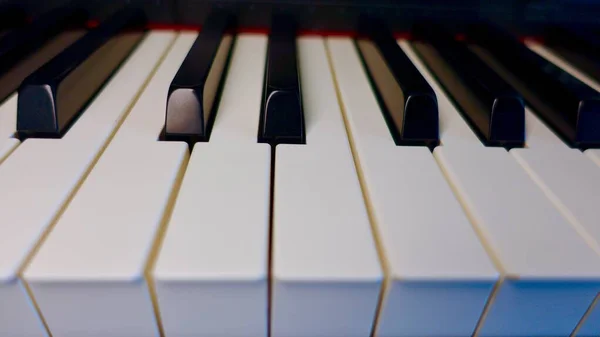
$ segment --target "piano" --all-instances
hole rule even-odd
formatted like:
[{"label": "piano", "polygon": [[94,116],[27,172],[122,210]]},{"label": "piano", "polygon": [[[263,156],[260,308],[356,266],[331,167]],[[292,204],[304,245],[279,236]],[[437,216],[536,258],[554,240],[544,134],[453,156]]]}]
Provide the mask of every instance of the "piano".
[{"label": "piano", "polygon": [[600,47],[599,4],[586,0],[508,1],[261,0],[43,1],[0,1],[0,337],[535,337],[600,336]]}]

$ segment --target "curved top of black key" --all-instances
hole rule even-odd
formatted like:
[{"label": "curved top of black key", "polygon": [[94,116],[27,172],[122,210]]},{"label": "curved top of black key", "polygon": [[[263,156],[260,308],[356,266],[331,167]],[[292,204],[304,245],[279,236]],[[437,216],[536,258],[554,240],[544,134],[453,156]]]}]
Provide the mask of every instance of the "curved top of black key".
[{"label": "curved top of black key", "polygon": [[[453,99],[459,106],[461,111],[486,145],[512,147],[523,145],[525,134],[525,116],[523,99],[507,82],[491,69],[462,43],[458,42],[444,27],[433,23],[419,23],[412,28],[415,38],[423,40],[434,48],[439,57],[434,53],[420,52],[426,62],[442,83]],[[439,67],[447,67],[450,69],[439,69]],[[415,47],[418,52],[422,48]]]},{"label": "curved top of black key", "polygon": [[395,141],[396,145],[419,145],[434,146],[439,143],[437,98],[433,90],[403,51],[385,25],[372,18],[362,18],[359,25],[359,34],[368,36],[369,40],[358,38],[356,42],[379,104]]},{"label": "curved top of black key", "polygon": [[129,34],[119,34],[135,28],[142,28],[145,21],[143,12],[133,9],[125,9],[114,15],[80,39],[44,65],[24,80],[19,89],[17,117],[17,129],[20,137],[36,136],[57,138],[61,137],[73,120],[78,116],[85,104],[91,100],[94,95],[138,43],[142,36],[141,31]]},{"label": "curved top of black key", "polygon": [[89,16],[83,9],[72,7],[61,7],[48,12],[36,19],[30,24],[20,29],[16,29],[8,33],[0,39],[0,72],[4,72],[23,59],[26,55],[34,50],[59,33],[69,28],[82,27]]},{"label": "curved top of black key", "polygon": [[551,127],[571,146],[581,148],[600,147],[600,94],[558,67],[529,49],[508,33],[496,27],[485,24],[475,24],[468,26],[467,33],[468,40],[483,48],[484,52],[474,49],[478,55],[500,74],[509,83],[520,92],[528,103],[541,118]]},{"label": "curved top of black key", "polygon": [[262,108],[259,125],[258,142],[268,143],[274,145],[283,143],[294,144],[305,144],[305,130],[301,91],[299,80],[296,50],[296,32],[294,22],[288,16],[275,16],[272,23],[265,74],[265,79]]},{"label": "curved top of black key", "polygon": [[204,25],[202,30],[191,48],[169,87],[165,120],[165,139],[170,140],[182,140],[192,144],[198,141],[207,141],[210,133],[209,128],[215,113],[220,89],[224,81],[224,75],[233,42],[233,37],[224,35],[234,24],[234,18],[226,13],[215,13],[210,15]]}]

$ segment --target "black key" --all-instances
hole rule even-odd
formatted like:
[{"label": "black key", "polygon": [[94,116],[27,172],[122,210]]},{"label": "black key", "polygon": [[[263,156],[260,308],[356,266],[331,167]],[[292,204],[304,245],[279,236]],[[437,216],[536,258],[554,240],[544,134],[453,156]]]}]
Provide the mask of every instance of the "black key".
[{"label": "black key", "polygon": [[[141,29],[145,21],[142,11],[125,9],[119,12],[91,31],[28,77],[19,88],[17,122],[18,133],[22,137],[61,137],[81,111],[140,41],[143,35]],[[140,31],[128,31],[136,28]]]},{"label": "black key", "polygon": [[507,33],[495,27],[488,25],[477,24],[468,27],[467,38],[477,44],[471,47],[480,57],[519,92],[538,115],[570,146],[583,149],[600,146],[600,94],[550,62],[538,55]]},{"label": "black key", "polygon": [[224,75],[231,53],[233,41],[233,36],[226,32],[233,26],[233,17],[222,13],[217,13],[209,17],[203,26],[202,30],[187,55],[174,78],[169,88],[166,112],[165,131],[165,139],[170,140],[182,140],[192,144],[198,141],[207,141],[210,135],[210,129],[215,116],[221,89],[224,82]]},{"label": "black key", "polygon": [[266,67],[262,109],[260,118],[258,138],[258,142],[268,143],[274,145],[282,143],[299,144],[305,144],[305,129],[296,53],[296,32],[295,25],[288,17],[276,16],[273,20],[270,34]]},{"label": "black key", "polygon": [[559,26],[549,26],[544,31],[544,43],[551,49],[563,58],[587,74],[593,77],[595,80],[600,82],[600,36],[581,28],[571,28]]},{"label": "black key", "polygon": [[523,146],[525,134],[525,116],[523,99],[516,91],[463,44],[459,42],[441,26],[430,23],[423,23],[413,26],[413,36],[421,41],[412,43],[415,49],[444,87],[459,108],[462,114],[485,145],[511,147]]},{"label": "black key", "polygon": [[382,24],[374,20],[364,19],[359,28],[359,32],[366,35],[369,39],[363,38],[357,38],[356,43],[370,80],[373,90],[377,97],[382,111],[392,135],[397,145],[424,145],[432,147],[439,144],[437,99],[434,91],[399,46],[390,31]]},{"label": "black key", "polygon": [[24,79],[83,35],[85,31],[83,27],[88,15],[83,10],[72,8],[61,8],[49,12],[40,17],[24,28],[13,30],[0,39],[0,101],[4,100],[8,95],[15,91]]}]

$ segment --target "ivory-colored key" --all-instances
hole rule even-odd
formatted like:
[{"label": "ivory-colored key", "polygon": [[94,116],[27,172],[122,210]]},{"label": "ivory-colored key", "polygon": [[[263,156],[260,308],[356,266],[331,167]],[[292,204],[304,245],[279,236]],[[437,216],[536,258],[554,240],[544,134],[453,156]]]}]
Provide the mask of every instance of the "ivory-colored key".
[{"label": "ivory-colored key", "polygon": [[[596,225],[600,212],[597,206],[600,201],[600,196],[597,192],[600,188],[600,171],[594,161],[600,163],[597,149],[586,150],[585,154],[577,149],[572,149],[567,146],[540,120],[530,111],[527,116],[527,149],[512,149],[511,153],[527,171],[587,241],[596,251],[600,256],[600,228]],[[529,48],[547,59],[595,89],[599,91],[600,85],[547,48],[535,42],[527,42]],[[600,334],[600,323],[597,318],[600,313],[596,300],[589,314],[581,323],[577,335],[584,336],[590,336]],[[545,146],[549,143],[556,145],[551,147]]]},{"label": "ivory-colored key", "polygon": [[175,35],[171,33],[151,32],[136,50],[114,75],[111,81],[88,107],[79,120],[62,139],[29,139],[20,146],[0,165],[0,279],[0,288],[12,293],[13,297],[4,297],[0,304],[0,336],[37,336],[45,334],[45,328],[37,316],[36,308],[19,280],[20,273],[39,244],[50,230],[53,224],[101,152],[164,53]]},{"label": "ivory-colored key", "polygon": [[323,38],[303,37],[298,39],[298,55],[306,130],[306,145],[277,145],[275,155],[272,255],[271,316],[271,336],[276,337],[317,336],[338,337],[368,336],[372,330],[383,276],[357,174],[337,98]]},{"label": "ivory-colored key", "polygon": [[[570,334],[586,311],[600,289],[600,257],[538,185],[507,151],[501,148],[488,148],[471,145],[467,146],[455,144],[454,133],[447,128],[464,122],[457,110],[440,110],[442,145],[435,149],[434,155],[460,201],[482,238],[484,244],[495,260],[501,274],[475,334],[482,336],[560,336]],[[434,79],[406,42],[400,42],[402,46],[433,87],[437,88]],[[444,143],[448,132],[453,135],[450,144]],[[439,97],[445,94],[441,91],[435,90]],[[453,123],[445,122],[454,119]]]},{"label": "ivory-colored key", "polygon": [[[497,272],[427,147],[409,146],[396,146],[373,93],[352,40],[348,38],[329,38],[327,42],[350,137],[352,142],[355,160],[360,172],[365,197],[368,202],[372,221],[379,237],[379,242],[386,261],[386,283],[376,331],[376,336],[467,336],[473,333],[497,277]],[[440,109],[447,109],[447,103],[440,103]]]},{"label": "ivory-colored key", "polygon": [[[145,278],[147,265],[152,258],[155,239],[159,237],[174,189],[180,180],[188,155],[187,145],[180,143],[157,142],[157,138],[164,123],[164,109],[168,85],[197,34],[164,32],[156,35],[160,41],[154,64],[160,60],[160,64],[151,77],[144,77],[140,82],[114,81],[117,85],[115,95],[119,98],[125,90],[145,88],[133,106],[122,125],[71,201],[66,207],[46,239],[23,272],[23,278],[28,285],[51,333],[55,336],[116,336],[145,337],[159,334],[152,298],[151,285]],[[75,126],[82,122],[97,125],[105,116],[84,114]],[[138,61],[145,63],[154,53],[148,49]],[[80,134],[72,129],[65,138]],[[134,70],[134,74],[140,72],[139,64]],[[86,133],[81,129],[81,138]]]},{"label": "ivory-colored key", "polygon": [[19,139],[15,138],[9,138],[0,141],[0,165],[8,156],[20,143]]},{"label": "ivory-colored key", "polygon": [[249,34],[238,35],[216,118],[209,142],[195,144],[153,273],[165,336],[266,337],[268,325],[268,280],[270,173],[270,145],[257,143],[256,135],[259,118],[267,40],[265,36]]}]

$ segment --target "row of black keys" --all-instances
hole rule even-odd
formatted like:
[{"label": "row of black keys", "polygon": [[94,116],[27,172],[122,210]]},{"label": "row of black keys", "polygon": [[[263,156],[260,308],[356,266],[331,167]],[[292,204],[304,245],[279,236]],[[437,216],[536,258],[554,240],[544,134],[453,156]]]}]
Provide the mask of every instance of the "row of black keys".
[{"label": "row of black keys", "polygon": [[[0,102],[4,100],[18,88],[17,132],[20,138],[61,138],[88,104],[141,40],[146,22],[142,11],[129,8],[121,10],[84,35],[83,27],[88,15],[83,11],[72,7],[56,9],[35,20],[31,25],[17,28],[0,37]],[[167,140],[183,140],[189,143],[208,140],[233,44],[231,32],[235,27],[234,18],[226,13],[212,13],[169,87],[164,136]],[[264,91],[265,102],[259,126],[258,141],[270,143],[305,143],[305,134],[296,56],[295,25],[285,17],[276,17],[273,21]],[[11,11],[0,9],[0,14]]]},{"label": "row of black keys", "polygon": [[[441,84],[460,112],[483,143],[488,146],[521,147],[525,145],[525,103],[570,146],[582,149],[600,147],[600,94],[562,69],[535,53],[510,34],[497,27],[487,24],[475,24],[468,26],[465,33],[466,41],[458,41],[445,27],[432,23],[421,23],[414,26],[412,32],[416,41],[412,44],[417,53]],[[390,72],[397,83],[398,90],[384,90],[384,76],[377,74],[377,64],[364,55],[370,52],[368,47],[361,47],[365,42],[358,42],[374,88],[379,88],[376,93],[397,144],[408,144],[418,142],[437,144],[437,112],[435,108],[435,94],[399,47],[389,32],[381,25],[371,19],[364,24],[362,30],[376,45]],[[579,67],[584,59],[592,75],[600,75],[600,37],[561,27],[549,27],[545,35],[549,46],[560,54],[576,55],[579,59],[573,60]],[[404,97],[403,106],[389,104],[398,97]],[[420,106],[411,103],[411,99],[418,101],[428,101]],[[578,43],[571,43],[576,36]]]},{"label": "row of black keys", "polygon": [[[597,92],[530,50],[510,35],[490,25],[472,25],[466,32],[468,43],[458,41],[442,27],[432,23],[414,25],[415,49],[444,87],[472,128],[486,145],[512,147],[524,145],[524,100],[569,145],[580,148],[598,147],[600,143],[600,96]],[[87,20],[87,14],[75,8],[60,8],[46,14],[30,24],[0,36],[0,101],[18,88],[17,131],[21,137],[61,137],[85,107],[140,41],[145,23],[143,13],[134,9],[121,10],[84,35],[78,28]],[[394,140],[399,145],[415,145],[434,146],[439,143],[437,100],[434,92],[400,47],[385,26],[372,18],[361,22],[356,43]],[[168,95],[164,136],[167,140],[183,140],[191,143],[208,140],[234,41],[231,33],[235,28],[235,19],[226,13],[213,13],[208,19],[171,84]],[[286,16],[275,16],[272,23],[263,90],[263,103],[257,137],[259,142],[301,144],[305,142],[305,129],[296,53],[296,32],[294,23]],[[600,73],[593,71],[599,60],[597,50],[600,45],[600,37],[555,27],[547,38],[562,52],[578,56],[577,62],[585,62],[592,75]]]}]

